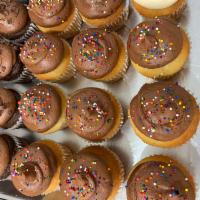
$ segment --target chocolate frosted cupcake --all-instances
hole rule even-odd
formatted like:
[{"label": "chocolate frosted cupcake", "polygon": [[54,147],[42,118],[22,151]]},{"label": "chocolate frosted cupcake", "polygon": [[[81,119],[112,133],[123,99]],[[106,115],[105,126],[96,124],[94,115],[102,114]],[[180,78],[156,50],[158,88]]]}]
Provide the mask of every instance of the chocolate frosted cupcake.
[{"label": "chocolate frosted cupcake", "polygon": [[88,140],[93,141],[99,141],[106,140],[111,138],[117,134],[123,122],[123,113],[122,108],[120,104],[116,98],[111,94],[102,89],[96,88],[85,88],[77,91],[70,95],[67,101],[67,126],[80,136]]},{"label": "chocolate frosted cupcake", "polygon": [[26,8],[23,4],[16,0],[1,0],[0,5],[0,34],[11,42],[17,44],[19,44],[29,37],[35,32],[36,28],[30,21],[28,15],[27,9]]},{"label": "chocolate frosted cupcake", "polygon": [[166,19],[154,19],[147,21],[143,22],[135,27],[130,33],[128,41],[128,53],[133,65],[137,71],[146,76],[151,78],[158,79],[168,78],[180,71],[183,67],[188,58],[189,53],[190,49],[190,43],[186,33],[179,27],[174,23]]},{"label": "chocolate frosted cupcake", "polygon": [[127,0],[114,0],[116,1],[110,0],[106,0],[108,1],[102,0],[88,0],[82,1],[78,0],[74,0],[76,6],[81,14],[81,16],[84,22],[88,25],[92,27],[101,27],[106,28],[117,29],[124,25],[124,24],[128,17],[129,11],[129,1]]},{"label": "chocolate frosted cupcake", "polygon": [[65,116],[66,108],[66,98],[62,91],[56,86],[44,84],[40,84],[42,85],[37,85],[32,87],[25,92],[22,96],[21,100],[19,103],[19,110],[23,121],[25,126],[29,129],[40,133],[46,134],[55,132],[65,127],[66,127],[66,114]]},{"label": "chocolate frosted cupcake", "polygon": [[15,153],[21,149],[28,144],[27,143],[25,140],[24,140],[20,138],[13,136],[5,134],[1,134],[0,137],[0,157],[1,161],[0,166],[0,180],[2,180],[6,178],[10,175],[10,169],[9,169],[12,158],[15,154]]},{"label": "chocolate frosted cupcake", "polygon": [[164,156],[153,156],[143,160],[136,165],[130,174],[128,179],[127,188],[127,200],[142,200],[150,199],[157,200],[155,199],[164,200],[195,200],[195,185],[193,179],[188,171],[180,164],[176,161],[168,157]]},{"label": "chocolate frosted cupcake", "polygon": [[110,150],[106,148],[98,146],[91,146],[80,151],[77,155],[73,155],[73,157],[69,159],[68,158],[62,168],[60,177],[61,181],[61,190],[66,196],[66,200],[76,199],[81,200],[110,200],[114,199],[119,190],[120,187],[123,181],[124,175],[123,165],[116,154]]},{"label": "chocolate frosted cupcake", "polygon": [[59,185],[59,181],[60,171],[65,159],[69,156],[71,156],[71,150],[67,147],[48,140],[43,140],[45,141],[40,141],[33,143],[25,148],[21,150],[13,157],[10,169],[12,177],[12,182],[16,189],[21,193],[27,196],[31,197],[38,196],[42,194],[47,194],[55,191]]},{"label": "chocolate frosted cupcake", "polygon": [[61,39],[56,36],[51,34],[38,33],[29,38],[21,49],[20,57],[22,61],[25,65],[39,80],[43,80],[57,82],[63,82],[71,78],[74,74],[74,69],[72,61],[71,48],[69,44],[65,40]]},{"label": "chocolate frosted cupcake", "polygon": [[84,76],[91,79],[98,81],[110,82],[119,80],[125,73],[128,67],[128,58],[125,46],[123,42],[121,37],[116,33],[112,32],[110,33],[104,30],[100,29],[89,29],[84,31],[83,31],[78,35],[74,38],[72,45],[73,60],[77,70]]},{"label": "chocolate frosted cupcake", "polygon": [[29,15],[31,19],[37,26],[41,31],[47,33],[51,32],[56,33],[67,38],[74,36],[79,31],[81,27],[82,21],[77,9],[74,5],[74,1],[72,0],[61,0],[57,1],[41,0],[40,1],[36,0],[30,0],[29,3],[28,10],[29,8]]},{"label": "chocolate frosted cupcake", "polygon": [[18,83],[23,82],[30,82],[32,78],[32,76],[30,72],[23,66],[18,57],[18,49],[15,47],[4,42],[5,41],[0,41],[0,81],[6,81]]},{"label": "chocolate frosted cupcake", "polygon": [[18,104],[17,104],[20,99],[20,95],[15,91],[11,89],[0,88],[0,128],[7,129],[13,129],[18,128],[22,126],[22,122],[18,109]]},{"label": "chocolate frosted cupcake", "polygon": [[195,133],[199,123],[200,115],[199,109],[195,100],[195,98],[184,89],[177,84],[170,82],[157,82],[150,84],[146,84],[140,89],[139,93],[135,96],[131,102],[129,110],[129,114],[132,125],[135,132],[145,143],[156,146],[163,147],[174,147],[183,144],[191,138]]},{"label": "chocolate frosted cupcake", "polygon": [[169,17],[177,19],[180,18],[180,17],[184,10],[187,4],[187,0],[167,0],[163,1],[157,0],[147,0],[149,1],[143,0],[131,0],[134,7],[140,14],[146,17],[152,18],[157,17],[166,16],[164,17]]}]

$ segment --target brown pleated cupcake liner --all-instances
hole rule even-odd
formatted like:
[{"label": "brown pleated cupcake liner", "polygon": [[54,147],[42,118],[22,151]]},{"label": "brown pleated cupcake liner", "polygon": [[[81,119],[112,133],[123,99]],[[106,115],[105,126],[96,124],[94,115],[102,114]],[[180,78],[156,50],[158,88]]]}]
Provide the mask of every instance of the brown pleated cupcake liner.
[{"label": "brown pleated cupcake liner", "polygon": [[24,67],[23,71],[16,81],[18,83],[32,82],[34,80],[32,79],[36,79],[35,78],[31,72],[25,67]]},{"label": "brown pleated cupcake liner", "polygon": [[[12,78],[8,80],[2,80],[2,82],[17,83],[27,83],[31,82],[34,78],[34,77],[30,71],[18,60],[15,65],[15,67],[20,68],[22,69],[21,73],[14,78]],[[0,42],[1,44],[5,44],[11,46],[17,51],[19,51],[19,46],[15,45],[17,44],[12,43],[6,39],[0,36]]]},{"label": "brown pleated cupcake liner", "polygon": [[23,122],[21,117],[19,117],[19,118],[15,124],[11,127],[6,130],[11,130],[18,129],[23,127]]},{"label": "brown pleated cupcake liner", "polygon": [[[113,151],[111,149],[104,146],[97,144],[98,145],[91,144],[93,145],[89,145],[84,148],[79,152],[81,152],[85,150],[86,150],[87,153],[87,148],[92,148],[92,147],[96,148],[95,147],[104,149],[104,151],[107,151],[111,156],[112,154],[113,159],[118,163],[119,167],[120,171],[119,169],[119,174],[118,174],[120,181],[119,188],[117,189],[115,188],[117,192],[115,194],[111,193],[107,200],[112,200],[114,199],[114,195],[116,196],[121,191],[123,183],[124,183],[125,177],[125,171],[124,166],[119,156]],[[113,185],[114,187],[116,186],[114,185]]]},{"label": "brown pleated cupcake liner", "polygon": [[62,32],[58,34],[60,36],[67,39],[74,36],[75,35],[81,30],[82,23],[82,19],[77,8],[74,8],[75,15],[72,21],[68,27],[66,27],[66,29]]},{"label": "brown pleated cupcake liner", "polygon": [[26,40],[27,40],[35,33],[39,31],[37,27],[34,23],[30,22],[30,23],[26,29],[25,33],[23,35],[16,39],[10,39],[4,36],[1,36],[1,38],[8,42],[10,44],[12,44],[19,47],[20,46],[22,46]]},{"label": "brown pleated cupcake liner", "polygon": [[8,81],[6,82],[13,83],[28,83],[32,82],[35,78],[31,72],[24,66],[23,67],[22,65],[23,69],[21,73],[16,79]]},{"label": "brown pleated cupcake liner", "polygon": [[9,135],[13,140],[16,146],[16,151],[18,151],[24,148],[25,146],[25,141],[24,143],[23,139],[20,138],[12,135]]}]

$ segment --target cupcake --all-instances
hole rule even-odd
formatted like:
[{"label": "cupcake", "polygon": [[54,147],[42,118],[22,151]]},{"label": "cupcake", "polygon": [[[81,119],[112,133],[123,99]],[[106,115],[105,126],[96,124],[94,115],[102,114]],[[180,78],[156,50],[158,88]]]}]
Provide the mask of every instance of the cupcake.
[{"label": "cupcake", "polygon": [[115,136],[119,131],[123,123],[123,113],[122,108],[120,104],[116,98],[110,93],[102,89],[96,88],[86,88],[73,92],[75,93],[71,94],[67,100],[67,113],[66,111],[67,119],[67,126],[73,131],[81,137],[87,140],[93,141],[97,142],[109,139]]},{"label": "cupcake", "polygon": [[1,161],[0,166],[0,180],[2,180],[6,178],[10,175],[10,171],[9,169],[12,158],[15,154],[15,153],[21,149],[28,144],[27,143],[24,139],[23,139],[13,136],[5,134],[1,134],[0,137],[0,157]]},{"label": "cupcake", "polygon": [[130,200],[152,200],[158,200],[156,199],[163,200],[195,200],[195,185],[192,177],[188,171],[180,164],[174,160],[169,157],[163,156],[153,156],[145,159],[138,163],[131,172],[128,178],[127,189],[126,188],[127,194],[127,199]]},{"label": "cupcake", "polygon": [[4,0],[0,2],[0,14],[1,12],[0,21],[0,34],[4,37],[9,41],[16,44],[20,44],[24,42],[24,40],[31,36],[36,30],[36,27],[31,23],[30,22],[27,10],[24,4],[16,0]]},{"label": "cupcake", "polygon": [[118,192],[123,181],[124,175],[123,165],[118,157],[115,153],[108,149],[103,147],[97,146],[92,146],[84,149],[80,151],[77,155],[73,155],[73,157],[69,159],[68,158],[62,168],[60,177],[61,181],[61,190],[66,196],[66,200],[78,199],[79,200],[113,200]]},{"label": "cupcake", "polygon": [[74,68],[72,63],[71,48],[69,44],[65,40],[61,39],[56,36],[51,34],[37,33],[27,40],[23,47],[21,49],[20,58],[22,62],[34,75],[36,77],[40,80],[56,82],[63,82],[71,78],[74,74]]},{"label": "cupcake", "polygon": [[145,76],[156,79],[165,79],[171,77],[182,69],[186,61],[187,61],[190,49],[190,43],[186,33],[181,28],[171,21],[166,19],[153,19],[148,21],[143,22],[135,27],[130,33],[128,41],[128,53],[134,67],[139,72]]},{"label": "cupcake", "polygon": [[49,33],[49,32],[58,34],[66,38],[68,38],[73,36],[79,31],[81,27],[82,21],[77,9],[74,5],[74,1],[72,0],[61,0],[57,1],[41,0],[40,1],[36,0],[29,0],[28,11],[29,15],[31,19],[37,26],[42,32]]},{"label": "cupcake", "polygon": [[108,1],[102,0],[85,0],[87,1],[74,0],[75,4],[79,11],[84,22],[88,25],[95,28],[99,27],[104,28],[118,29],[122,27],[127,19],[128,19],[129,11],[129,1],[127,0],[114,0],[116,1],[110,0],[106,0]]},{"label": "cupcake", "polygon": [[168,148],[177,146],[186,143],[195,133],[197,129],[199,123],[200,115],[199,109],[196,102],[194,97],[190,94],[183,88],[177,84],[170,82],[157,82],[150,84],[146,84],[142,87],[138,93],[132,100],[130,104],[129,113],[131,123],[136,134],[146,143],[155,146]]},{"label": "cupcake", "polygon": [[13,157],[10,168],[11,172],[11,179],[13,184],[18,191],[24,195],[29,197],[33,197],[38,196],[42,194],[44,195],[53,192],[58,188],[60,180],[59,179],[61,167],[63,164],[65,159],[69,156],[71,156],[71,151],[67,146],[61,145],[49,140],[43,140],[45,141],[40,141],[33,143],[25,148],[21,150]]},{"label": "cupcake", "polygon": [[42,85],[36,85],[30,88],[23,94],[22,95],[21,101],[19,103],[19,109],[23,122],[26,127],[32,131],[38,132],[44,134],[53,133],[57,131],[66,127],[66,114],[65,116],[66,108],[66,98],[63,92],[56,86],[44,84],[40,84]]},{"label": "cupcake", "polygon": [[7,81],[17,83],[26,82],[30,82],[32,78],[32,76],[30,72],[23,66],[18,57],[18,51],[17,47],[11,45],[3,41],[0,41],[0,81]]},{"label": "cupcake", "polygon": [[14,129],[18,128],[22,126],[22,122],[18,109],[18,101],[20,100],[20,96],[19,93],[12,89],[10,89],[0,88],[0,128],[7,129]]},{"label": "cupcake", "polygon": [[105,30],[101,29],[89,29],[83,31],[74,38],[72,45],[72,49],[73,61],[78,71],[81,74],[86,77],[97,81],[110,82],[116,81],[123,77],[128,67],[128,58],[125,45],[124,44],[121,37],[117,33],[113,32],[109,32]]},{"label": "cupcake", "polygon": [[180,18],[180,17],[184,10],[187,4],[187,0],[169,0],[161,1],[149,0],[147,1],[143,0],[132,0],[132,4],[133,6],[142,16],[150,18],[159,17],[164,16],[174,18],[176,19]]}]

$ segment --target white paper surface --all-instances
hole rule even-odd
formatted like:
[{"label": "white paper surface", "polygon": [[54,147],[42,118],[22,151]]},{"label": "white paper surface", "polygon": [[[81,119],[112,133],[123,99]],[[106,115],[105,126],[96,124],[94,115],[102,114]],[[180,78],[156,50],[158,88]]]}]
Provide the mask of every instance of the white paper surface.
[{"label": "white paper surface", "polygon": [[[112,92],[122,103],[125,111],[126,119],[125,123],[120,133],[114,138],[104,144],[114,150],[120,157],[124,163],[126,171],[126,176],[132,166],[143,158],[150,155],[157,154],[171,155],[180,161],[188,167],[193,175],[197,184],[200,184],[200,128],[198,128],[197,134],[186,144],[178,148],[170,149],[170,150],[153,147],[145,144],[136,136],[131,128],[130,122],[127,119],[127,110],[132,97],[136,95],[142,85],[147,82],[152,82],[152,80],[144,77],[135,71],[133,67],[129,67],[127,74],[123,80],[113,84],[108,84],[92,81],[78,75],[77,75],[75,79],[61,85],[61,86],[67,94],[80,88],[87,87],[98,87],[106,89]],[[199,104],[200,96],[200,22],[199,24],[200,16],[200,1],[194,0],[190,0],[187,9],[186,9],[183,17],[181,18],[180,23],[189,35],[192,45],[190,58],[186,65],[186,68],[176,76],[173,80],[178,82],[193,93]],[[77,150],[89,144],[89,143],[78,137],[68,129],[50,135],[44,136],[40,134],[30,132],[24,129],[21,129],[9,132],[17,136],[28,138],[32,140],[41,139],[51,139],[63,143],[67,143],[72,149]],[[142,22],[143,18],[131,10],[131,14],[125,28],[120,33],[124,38],[125,43],[129,32],[129,29]],[[125,200],[126,198],[125,184],[121,187],[121,191],[116,198],[116,200]],[[15,88],[19,91],[23,92],[27,86],[25,87],[16,83],[16,85],[9,86]],[[11,200],[14,198],[0,194],[0,197]],[[200,200],[199,189],[197,200]],[[4,188],[0,188],[1,192]]]}]

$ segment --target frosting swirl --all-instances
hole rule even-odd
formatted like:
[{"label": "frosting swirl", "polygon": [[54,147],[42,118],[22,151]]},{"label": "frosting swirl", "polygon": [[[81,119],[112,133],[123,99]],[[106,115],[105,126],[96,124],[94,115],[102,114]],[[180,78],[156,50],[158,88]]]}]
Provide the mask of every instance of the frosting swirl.
[{"label": "frosting swirl", "polygon": [[0,3],[0,33],[3,34],[8,35],[17,34],[17,33],[22,31],[26,26],[28,21],[28,13],[24,5],[21,3],[15,0],[1,0]]},{"label": "frosting swirl", "polygon": [[51,182],[53,176],[55,172],[56,160],[52,151],[46,145],[34,143],[19,151],[14,157],[11,164],[11,169],[12,181],[16,189],[23,194],[31,197],[40,195],[47,190]]},{"label": "frosting swirl", "polygon": [[3,128],[6,124],[12,117],[17,110],[17,101],[15,95],[12,91],[8,89],[0,88],[0,127],[2,127]]},{"label": "frosting swirl", "polygon": [[4,79],[6,77],[12,72],[14,64],[15,65],[17,61],[16,55],[16,52],[14,48],[6,44],[1,44],[0,42],[0,79]]},{"label": "frosting swirl", "polygon": [[110,131],[113,126],[115,122],[115,109],[113,104],[108,93],[101,89],[95,88],[86,88],[77,91],[68,98],[67,105],[67,118],[68,126],[75,132],[82,137],[87,139],[92,140],[100,139]]},{"label": "frosting swirl", "polygon": [[13,149],[13,147],[11,151],[11,145],[9,150],[9,144],[6,139],[5,137],[7,136],[4,135],[0,135],[0,158],[2,162],[1,161],[0,168],[0,180],[2,176],[3,177],[6,172],[7,169],[10,163],[12,155],[11,154],[11,153]]},{"label": "frosting swirl", "polygon": [[75,4],[76,6],[84,17],[86,17],[90,19],[99,19],[107,17],[113,14],[120,6],[124,1],[125,0],[84,0],[86,1],[75,0]]},{"label": "frosting swirl", "polygon": [[127,188],[127,192],[128,200],[139,200],[149,199],[172,200],[195,200],[195,193],[189,179],[172,161],[168,163],[157,161],[149,161],[138,166],[134,171],[130,177],[128,181]]},{"label": "frosting swirl", "polygon": [[103,161],[92,153],[84,153],[82,152],[77,155],[75,155],[70,159],[66,161],[61,171],[61,191],[66,195],[67,199],[92,200],[106,200],[109,196],[109,195],[112,190],[112,180],[111,175]]},{"label": "frosting swirl", "polygon": [[148,21],[143,22],[135,27],[130,33],[128,41],[128,53],[133,62],[143,67],[152,69],[157,68],[164,66],[174,60],[178,56],[182,49],[183,43],[183,39],[182,35],[181,30],[177,25],[170,21],[166,19],[153,19]]},{"label": "frosting swirl", "polygon": [[62,40],[55,36],[50,34],[40,33],[38,33],[33,36],[27,40],[23,47],[21,49],[20,58],[22,62],[26,65],[29,70],[36,74],[40,74],[47,73],[55,69],[61,62],[63,58],[64,52],[64,48]]},{"label": "frosting swirl", "polygon": [[112,71],[112,70],[115,66],[117,62],[119,53],[118,46],[117,42],[113,34],[100,29],[90,29],[83,31],[73,39],[72,47],[73,59],[77,69],[80,73],[89,78],[94,78],[92,79],[100,78]]},{"label": "frosting swirl", "polygon": [[29,15],[32,21],[38,25],[45,27],[52,27],[60,24],[67,20],[68,17],[70,16],[72,7],[71,4],[71,0],[39,0],[41,1],[35,0],[30,0],[28,8],[29,8]]},{"label": "frosting swirl", "polygon": [[61,112],[61,99],[59,95],[55,89],[51,86],[50,85],[40,84],[42,85],[37,85],[32,87],[25,92],[22,96],[21,100],[19,103],[19,108],[21,116],[22,116],[23,122],[30,130],[39,132],[43,132],[48,130],[54,126],[58,120],[60,116]]},{"label": "frosting swirl", "polygon": [[194,116],[195,110],[198,109],[197,105],[194,98],[185,89],[181,87],[177,84],[170,82],[158,82],[150,84],[146,84],[140,89],[139,93],[135,96],[131,102],[130,107],[130,113],[131,119],[139,130],[145,135],[156,140],[163,141],[170,141],[175,139],[182,135],[191,123]]}]

